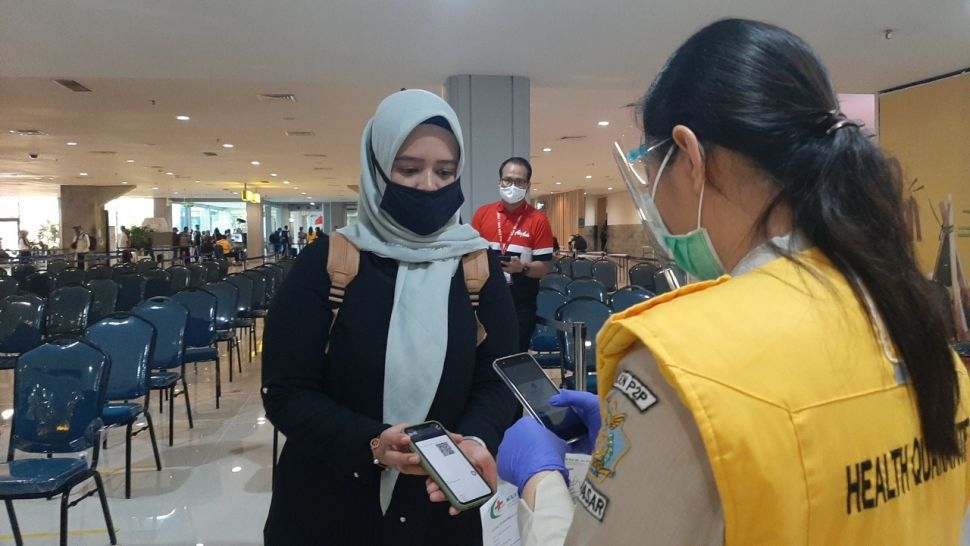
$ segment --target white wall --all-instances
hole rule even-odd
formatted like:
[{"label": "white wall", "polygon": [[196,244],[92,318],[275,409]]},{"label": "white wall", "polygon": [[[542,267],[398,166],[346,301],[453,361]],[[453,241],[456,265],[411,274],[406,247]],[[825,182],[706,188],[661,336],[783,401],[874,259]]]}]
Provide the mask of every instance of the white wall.
[{"label": "white wall", "polygon": [[597,225],[599,220],[596,217],[596,203],[600,196],[595,196],[587,195],[585,201],[585,214],[584,218],[585,226],[590,226]]},{"label": "white wall", "polygon": [[619,225],[640,224],[640,219],[633,204],[632,199],[626,191],[619,191],[608,194],[607,199],[607,216],[609,225]]}]

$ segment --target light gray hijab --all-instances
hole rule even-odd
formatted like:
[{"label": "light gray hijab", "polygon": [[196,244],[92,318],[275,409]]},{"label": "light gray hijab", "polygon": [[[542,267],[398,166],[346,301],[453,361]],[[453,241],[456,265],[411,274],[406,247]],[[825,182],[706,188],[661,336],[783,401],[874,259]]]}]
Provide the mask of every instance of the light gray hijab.
[{"label": "light gray hijab", "polygon": [[[393,162],[400,148],[415,127],[432,118],[440,116],[447,121],[458,142],[460,156],[456,177],[460,177],[464,163],[463,139],[457,116],[449,105],[438,96],[424,90],[407,90],[390,95],[380,105],[363,132],[361,146],[361,175],[359,187],[358,223],[338,230],[360,249],[399,261],[385,359],[383,398],[383,422],[392,425],[400,423],[415,424],[425,421],[438,387],[443,367],[448,335],[448,300],[452,278],[463,255],[489,246],[470,225],[459,224],[459,212],[440,230],[427,236],[418,235],[401,226],[379,207],[386,186],[376,170],[375,159],[384,173],[391,173]],[[398,475],[396,471],[388,470],[381,475],[380,498],[382,512],[386,513]]]}]

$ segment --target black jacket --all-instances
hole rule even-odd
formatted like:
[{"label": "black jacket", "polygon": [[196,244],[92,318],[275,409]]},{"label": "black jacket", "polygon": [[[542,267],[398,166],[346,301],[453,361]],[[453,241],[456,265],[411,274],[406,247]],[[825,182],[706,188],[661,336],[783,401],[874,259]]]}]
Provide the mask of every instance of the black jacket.
[{"label": "black jacket", "polygon": [[[263,359],[263,400],[268,419],[287,437],[274,478],[274,493],[263,536],[267,546],[315,544],[390,545],[476,544],[481,542],[481,527],[477,509],[452,518],[447,512],[447,503],[432,504],[428,501],[423,477],[400,476],[387,515],[380,514],[378,487],[380,472],[373,464],[369,441],[391,425],[382,423],[383,375],[387,337],[398,262],[361,252],[360,271],[348,288],[332,331],[328,336],[332,315],[326,264],[330,241],[323,237],[302,251],[271,306],[266,322]],[[490,259],[490,277],[480,296],[479,318],[489,335],[476,350],[476,324],[460,265],[450,285],[448,331],[446,357],[439,388],[427,418],[440,421],[449,430],[482,438],[494,454],[505,430],[522,410],[492,368],[493,359],[513,353],[517,345],[517,325],[513,306],[498,260]],[[330,355],[323,354],[329,338]]]}]

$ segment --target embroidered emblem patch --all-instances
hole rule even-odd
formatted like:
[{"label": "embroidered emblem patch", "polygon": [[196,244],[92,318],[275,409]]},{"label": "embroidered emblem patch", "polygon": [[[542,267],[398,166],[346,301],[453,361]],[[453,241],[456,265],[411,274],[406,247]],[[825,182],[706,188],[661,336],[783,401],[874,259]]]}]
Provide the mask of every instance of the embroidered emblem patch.
[{"label": "embroidered emblem patch", "polygon": [[624,371],[617,378],[613,386],[633,402],[642,413],[658,402],[656,396],[647,388],[646,384],[641,381],[630,372]]},{"label": "embroidered emblem patch", "polygon": [[612,477],[619,462],[627,452],[629,448],[629,442],[622,430],[622,426],[626,418],[626,414],[617,413],[615,400],[608,399],[607,406],[607,414],[604,427],[600,430],[593,453],[588,474],[601,484],[607,477]]},{"label": "embroidered emblem patch", "polygon": [[607,507],[610,500],[592,486],[588,479],[583,481],[580,490],[579,499],[584,508],[596,519],[601,522],[603,521]]}]

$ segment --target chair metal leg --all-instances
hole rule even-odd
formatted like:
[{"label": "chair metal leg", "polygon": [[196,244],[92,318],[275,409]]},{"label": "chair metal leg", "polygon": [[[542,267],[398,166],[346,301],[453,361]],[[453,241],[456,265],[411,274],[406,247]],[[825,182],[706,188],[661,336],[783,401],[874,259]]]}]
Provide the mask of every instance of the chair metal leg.
[{"label": "chair metal leg", "polygon": [[68,546],[67,537],[68,515],[69,490],[63,493],[61,497],[60,510],[60,546]]},{"label": "chair metal leg", "polygon": [[125,499],[131,499],[131,455],[132,433],[133,420],[127,424],[126,428],[125,445]]},{"label": "chair metal leg", "polygon": [[194,428],[192,412],[189,397],[189,393],[184,373],[183,373],[182,377],[183,391],[182,395],[184,396],[186,404],[186,408],[189,424],[190,429]]},{"label": "chair metal leg", "polygon": [[238,368],[238,373],[242,373],[240,349],[240,343],[238,337],[235,338],[236,357],[236,361]]},{"label": "chair metal leg", "polygon": [[110,542],[113,546],[117,544],[117,539],[110,512],[103,482],[100,474],[98,471],[94,471],[93,477],[94,477],[101,504],[106,525],[109,535]]},{"label": "chair metal leg", "polygon": [[217,349],[217,354],[215,362],[216,374],[215,381],[216,387],[216,408],[219,409],[220,408],[221,386],[221,360]]},{"label": "chair metal leg", "polygon": [[169,388],[169,447],[173,446],[174,424],[174,391],[175,385]]},{"label": "chair metal leg", "polygon": [[229,338],[227,341],[227,351],[229,355],[229,382],[231,383],[233,380],[233,372],[234,374],[233,366],[234,362],[233,353],[233,338]]},{"label": "chair metal leg", "polygon": [[6,499],[4,500],[13,535],[17,546],[23,546],[23,542],[18,522],[12,500]]},{"label": "chair metal leg", "polygon": [[153,420],[147,410],[144,414],[146,420],[151,442],[157,470],[160,471],[162,468],[153,424]]}]

